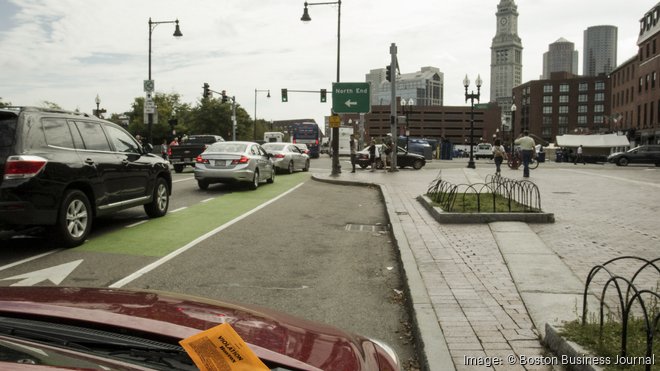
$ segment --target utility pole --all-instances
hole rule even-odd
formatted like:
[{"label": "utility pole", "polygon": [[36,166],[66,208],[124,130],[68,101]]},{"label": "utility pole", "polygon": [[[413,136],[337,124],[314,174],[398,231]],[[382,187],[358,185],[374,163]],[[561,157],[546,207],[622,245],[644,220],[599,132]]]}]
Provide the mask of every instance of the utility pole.
[{"label": "utility pole", "polygon": [[389,68],[390,69],[391,83],[391,113],[390,118],[391,130],[391,134],[393,142],[393,147],[390,155],[392,156],[391,163],[390,172],[394,172],[398,171],[397,164],[397,149],[398,145],[397,126],[397,113],[396,90],[396,80],[397,58],[397,47],[395,43],[392,43],[390,47],[391,61]]}]

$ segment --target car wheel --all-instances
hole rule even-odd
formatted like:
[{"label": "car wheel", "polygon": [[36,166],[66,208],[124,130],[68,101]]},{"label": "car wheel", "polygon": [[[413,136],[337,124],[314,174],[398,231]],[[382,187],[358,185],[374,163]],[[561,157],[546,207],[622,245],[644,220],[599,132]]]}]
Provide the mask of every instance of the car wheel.
[{"label": "car wheel", "polygon": [[288,174],[292,174],[294,171],[294,166],[293,161],[290,161],[288,165],[287,170]]},{"label": "car wheel", "polygon": [[271,184],[274,183],[275,177],[275,169],[273,166],[271,173],[271,175],[269,179],[267,179],[267,183]]},{"label": "car wheel", "polygon": [[424,165],[423,161],[418,159],[413,162],[413,165],[412,165],[415,170],[417,170],[421,169]]},{"label": "car wheel", "polygon": [[164,216],[167,212],[169,204],[169,190],[165,179],[158,177],[156,183],[154,190],[152,201],[149,203],[144,205],[144,209],[147,215],[151,218],[155,218]]},{"label": "car wheel", "polygon": [[629,164],[629,160],[625,157],[621,157],[617,162],[617,165],[622,166],[627,166]]},{"label": "car wheel", "polygon": [[258,188],[259,184],[259,171],[257,170],[255,170],[253,178],[253,180],[250,184],[249,188],[252,190],[256,190]]},{"label": "car wheel", "polygon": [[369,166],[366,164],[359,164],[359,166],[363,169],[365,169]]},{"label": "car wheel", "polygon": [[305,172],[309,171],[310,167],[310,161],[308,160],[306,160],[305,167],[303,169],[304,173]]},{"label": "car wheel", "polygon": [[181,173],[183,170],[184,169],[184,165],[174,165],[174,169],[176,173]]},{"label": "car wheel", "polygon": [[198,183],[198,187],[202,190],[207,190],[209,186],[209,182],[204,180],[198,180],[197,183]]},{"label": "car wheel", "polygon": [[66,247],[73,247],[81,245],[88,236],[91,230],[92,220],[92,212],[90,203],[86,195],[82,191],[74,189],[75,190],[69,190],[65,193],[58,215],[57,221],[52,231],[56,239],[62,243]]}]

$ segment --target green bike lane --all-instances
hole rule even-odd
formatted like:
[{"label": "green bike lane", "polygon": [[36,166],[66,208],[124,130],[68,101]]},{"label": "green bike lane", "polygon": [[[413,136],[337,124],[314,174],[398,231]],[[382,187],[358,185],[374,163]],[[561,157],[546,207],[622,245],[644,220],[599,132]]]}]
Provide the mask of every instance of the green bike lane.
[{"label": "green bike lane", "polygon": [[[123,227],[113,231],[96,236],[93,231],[88,241],[76,248],[64,250],[58,249],[47,255],[0,271],[0,286],[11,285],[21,286],[32,285],[88,286],[101,287],[110,286],[130,275],[182,248],[194,248],[195,242],[220,229],[227,224],[274,200],[310,179],[310,174],[301,172],[288,175],[277,176],[272,184],[261,183],[257,190],[251,191],[239,186],[230,193],[223,193],[209,199],[191,205],[175,212],[170,212],[162,218],[150,219],[130,227]],[[63,276],[61,280],[49,278],[50,270],[56,275]],[[166,263],[178,263],[174,260]],[[38,280],[35,276],[43,278]]]}]

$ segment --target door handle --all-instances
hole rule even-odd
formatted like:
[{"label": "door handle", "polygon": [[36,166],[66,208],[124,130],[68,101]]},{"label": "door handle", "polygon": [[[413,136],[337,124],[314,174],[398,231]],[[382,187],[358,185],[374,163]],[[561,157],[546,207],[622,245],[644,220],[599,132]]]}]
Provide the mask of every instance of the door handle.
[{"label": "door handle", "polygon": [[129,165],[129,161],[125,159],[123,161],[122,159],[122,163],[124,166],[128,166]]},{"label": "door handle", "polygon": [[87,158],[84,162],[87,164],[92,165],[94,164],[94,162],[91,158]]}]

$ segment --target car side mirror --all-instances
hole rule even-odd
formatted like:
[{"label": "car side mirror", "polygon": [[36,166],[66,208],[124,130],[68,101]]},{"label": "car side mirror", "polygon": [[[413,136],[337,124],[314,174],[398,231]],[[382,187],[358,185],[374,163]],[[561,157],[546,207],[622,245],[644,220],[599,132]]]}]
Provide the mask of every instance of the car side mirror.
[{"label": "car side mirror", "polygon": [[152,152],[153,150],[153,145],[150,143],[148,143],[142,147],[143,149],[143,154],[148,154]]}]

